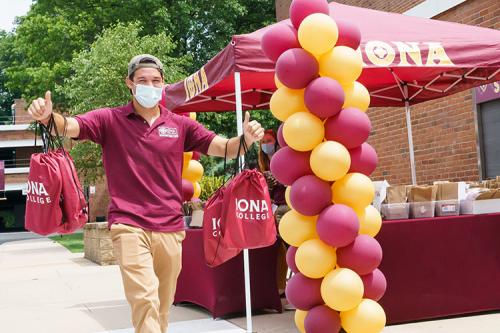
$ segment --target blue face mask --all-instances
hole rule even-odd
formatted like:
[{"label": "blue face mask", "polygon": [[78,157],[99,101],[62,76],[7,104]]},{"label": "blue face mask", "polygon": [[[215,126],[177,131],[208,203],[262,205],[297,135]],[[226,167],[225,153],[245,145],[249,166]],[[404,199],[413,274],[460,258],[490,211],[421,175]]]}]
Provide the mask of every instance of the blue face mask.
[{"label": "blue face mask", "polygon": [[267,144],[262,144],[261,147],[262,150],[265,154],[269,155],[273,155],[275,152],[275,145],[274,143],[271,143]]},{"label": "blue face mask", "polygon": [[161,99],[162,95],[163,87],[155,87],[139,84],[136,85],[135,97],[138,103],[142,106],[146,108],[151,108],[157,105]]}]

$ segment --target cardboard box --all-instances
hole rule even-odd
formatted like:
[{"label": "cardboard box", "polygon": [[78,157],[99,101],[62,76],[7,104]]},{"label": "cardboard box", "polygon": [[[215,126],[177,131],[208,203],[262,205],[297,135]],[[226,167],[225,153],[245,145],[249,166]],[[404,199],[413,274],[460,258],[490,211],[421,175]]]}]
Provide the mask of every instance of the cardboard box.
[{"label": "cardboard box", "polygon": [[385,220],[390,220],[409,219],[410,204],[406,203],[394,203],[392,204],[382,204],[381,207],[381,212]]},{"label": "cardboard box", "polygon": [[500,199],[488,199],[486,200],[462,200],[460,207],[462,215],[475,214],[479,214],[500,213]]},{"label": "cardboard box", "polygon": [[480,189],[476,189],[477,191],[469,193],[466,200],[461,200],[461,214],[483,214],[496,213],[500,212],[500,189],[492,189],[488,190]]},{"label": "cardboard box", "polygon": [[410,214],[411,218],[417,219],[420,218],[431,218],[435,216],[435,201],[431,201],[427,202],[414,202],[410,203]]}]

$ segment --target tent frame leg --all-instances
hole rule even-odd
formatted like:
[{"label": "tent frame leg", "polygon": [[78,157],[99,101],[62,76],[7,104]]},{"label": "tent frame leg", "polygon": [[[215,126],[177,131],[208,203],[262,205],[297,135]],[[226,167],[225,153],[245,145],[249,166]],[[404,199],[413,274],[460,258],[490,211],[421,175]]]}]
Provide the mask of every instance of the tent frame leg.
[{"label": "tent frame leg", "polygon": [[[245,289],[246,311],[247,333],[253,333],[252,317],[251,296],[250,280],[249,259],[249,253],[248,249],[243,249],[244,265]],[[237,128],[237,132],[239,136],[243,134],[243,118],[241,84],[240,72],[235,72],[234,75],[235,85],[235,89]],[[244,166],[244,156],[240,156],[240,165]]]},{"label": "tent frame leg", "polygon": [[408,141],[410,161],[411,172],[412,184],[417,185],[416,169],[414,151],[413,137],[412,132],[411,111],[408,93],[408,86],[404,83],[403,88],[405,102],[406,124],[407,127]]}]

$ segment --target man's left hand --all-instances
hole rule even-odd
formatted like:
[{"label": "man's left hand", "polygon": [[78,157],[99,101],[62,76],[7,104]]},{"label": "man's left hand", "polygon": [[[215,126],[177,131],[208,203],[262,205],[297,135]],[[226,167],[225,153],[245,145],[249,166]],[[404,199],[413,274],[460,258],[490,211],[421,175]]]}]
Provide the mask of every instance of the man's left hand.
[{"label": "man's left hand", "polygon": [[262,139],[264,135],[264,129],[261,125],[260,123],[255,120],[250,121],[250,114],[248,111],[245,113],[245,117],[243,127],[245,142],[246,142],[248,146],[252,145],[253,143]]}]

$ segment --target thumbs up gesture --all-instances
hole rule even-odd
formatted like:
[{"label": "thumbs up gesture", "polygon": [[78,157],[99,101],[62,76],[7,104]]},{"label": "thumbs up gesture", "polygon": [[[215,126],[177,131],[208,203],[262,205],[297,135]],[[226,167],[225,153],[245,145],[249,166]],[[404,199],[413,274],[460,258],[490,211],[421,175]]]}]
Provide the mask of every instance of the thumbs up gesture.
[{"label": "thumbs up gesture", "polygon": [[47,91],[44,98],[40,98],[33,100],[31,104],[28,109],[28,112],[34,120],[43,122],[49,118],[53,111],[53,107],[51,97],[51,92]]},{"label": "thumbs up gesture", "polygon": [[243,129],[244,133],[245,141],[249,146],[255,142],[261,140],[264,135],[264,129],[259,122],[255,121],[256,120],[250,121],[250,114],[248,111],[245,113],[245,117],[243,125]]}]

